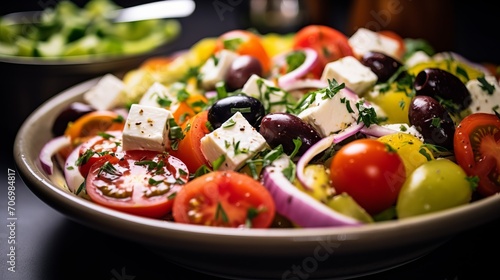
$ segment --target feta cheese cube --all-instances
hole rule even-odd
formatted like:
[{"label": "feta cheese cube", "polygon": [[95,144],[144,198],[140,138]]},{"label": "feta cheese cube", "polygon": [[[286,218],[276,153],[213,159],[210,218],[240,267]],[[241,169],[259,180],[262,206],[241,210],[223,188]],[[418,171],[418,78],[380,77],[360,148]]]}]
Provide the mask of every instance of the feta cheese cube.
[{"label": "feta cheese cube", "polygon": [[120,106],[125,105],[125,97],[124,93],[125,87],[123,81],[112,74],[106,74],[90,89],[84,93],[83,98],[87,103],[93,107],[98,110],[109,110]]},{"label": "feta cheese cube", "polygon": [[420,50],[414,53],[409,57],[406,59],[405,64],[408,68],[410,68],[420,63],[428,62],[431,61],[431,57],[426,53],[425,52]]},{"label": "feta cheese cube", "polygon": [[143,95],[138,104],[147,106],[160,107],[168,109],[174,108],[178,106],[179,102],[177,95],[178,92],[186,87],[184,83],[177,82],[169,86],[168,88],[159,82],[154,82],[148,89],[144,95]]},{"label": "feta cheese cube", "polygon": [[494,113],[494,110],[500,110],[500,86],[498,80],[493,76],[489,75],[482,78],[474,79],[470,80],[465,84],[470,93],[472,101],[469,107],[472,113],[482,112],[487,113]]},{"label": "feta cheese cube", "polygon": [[123,131],[122,142],[123,150],[150,150],[160,152],[162,152],[169,148],[170,144],[168,137],[169,131],[169,119],[173,117],[169,110],[162,108],[155,107],[136,104],[133,104],[130,109]]},{"label": "feta cheese cube", "polygon": [[376,84],[378,78],[374,72],[370,68],[365,66],[353,56],[347,56],[332,62],[330,62],[326,65],[320,80],[326,81],[335,79],[339,84],[344,83],[346,87],[350,89],[359,95],[363,95],[367,90]]},{"label": "feta cheese cube", "polygon": [[265,139],[245,118],[240,112],[237,112],[219,127],[210,133],[205,135],[201,140],[201,150],[208,162],[213,163],[223,158],[224,160],[217,169],[219,170],[238,170],[244,165],[246,160],[250,159],[258,152],[267,147],[267,143]]},{"label": "feta cheese cube", "polygon": [[384,53],[396,59],[400,59],[398,52],[399,47],[399,43],[395,40],[387,36],[382,35],[376,32],[370,30],[366,28],[360,28],[347,40],[352,48],[355,55],[359,58],[369,51],[375,51]]},{"label": "feta cheese cube", "polygon": [[201,80],[202,86],[206,89],[211,89],[215,88],[215,84],[220,81],[223,81],[228,70],[234,59],[239,55],[234,52],[224,49],[217,53],[215,57],[210,58],[201,66],[200,71]]},{"label": "feta cheese cube", "polygon": [[326,97],[326,93],[319,92],[312,97],[314,99],[308,107],[298,114],[298,117],[313,126],[323,138],[324,137],[336,133],[346,128],[357,120],[359,113],[355,105],[355,103],[350,100],[343,89],[338,92],[331,98]]},{"label": "feta cheese cube", "polygon": [[253,73],[244,85],[242,89],[242,92],[247,95],[255,98],[261,101],[264,106],[266,112],[270,113],[281,112],[285,112],[288,95],[287,93],[277,87],[274,82],[263,78]]}]

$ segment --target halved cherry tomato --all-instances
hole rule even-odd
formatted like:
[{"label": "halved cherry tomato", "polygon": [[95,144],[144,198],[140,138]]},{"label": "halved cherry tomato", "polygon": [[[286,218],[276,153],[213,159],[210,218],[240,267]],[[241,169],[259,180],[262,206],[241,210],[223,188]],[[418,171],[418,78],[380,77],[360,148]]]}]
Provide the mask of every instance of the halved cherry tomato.
[{"label": "halved cherry tomato", "polygon": [[320,77],[323,70],[327,63],[334,61],[345,56],[353,55],[353,52],[346,35],[332,27],[320,25],[309,25],[299,30],[295,35],[293,46],[294,49],[311,48],[317,51],[320,63],[319,62],[313,71],[315,77]]},{"label": "halved cherry tomato", "polygon": [[465,117],[456,128],[454,136],[454,151],[457,163],[464,169],[468,176],[477,176],[479,180],[477,189],[478,193],[484,196],[489,196],[500,192],[500,120],[495,114],[481,113],[475,113]]},{"label": "halved cherry tomato", "polygon": [[406,179],[406,174],[404,164],[396,150],[392,149],[389,145],[375,139],[359,139],[348,143],[339,150],[333,157],[330,167],[330,174],[333,186],[338,193],[347,193],[362,207],[370,214],[377,214],[389,208],[395,204],[400,190]]},{"label": "halved cherry tomato", "polygon": [[401,60],[406,50],[406,46],[403,38],[397,33],[391,30],[381,30],[377,32],[381,35],[383,35],[392,39],[396,41],[398,44],[399,45],[397,53],[397,57],[393,57],[396,59]]},{"label": "halved cherry tomato", "polygon": [[209,166],[209,164],[202,153],[200,142],[201,138],[210,132],[206,125],[208,121],[208,111],[205,110],[198,113],[187,121],[181,127],[184,133],[184,138],[179,141],[177,149],[169,150],[170,154],[182,160],[186,165],[191,173],[195,173],[197,169],[204,165]]},{"label": "halved cherry tomato", "polygon": [[175,196],[188,180],[189,174],[186,165],[177,158],[167,154],[148,151],[136,151],[126,151],[124,158],[111,157],[100,160],[92,166],[86,179],[86,191],[92,201],[109,208],[140,216],[155,218],[162,218],[171,211]]},{"label": "halved cherry tomato", "polygon": [[82,116],[75,121],[69,124],[66,129],[64,134],[71,137],[71,141],[74,147],[96,135],[100,132],[118,130],[122,131],[126,120],[122,116],[117,113],[113,111],[108,111],[100,110],[98,111],[93,111]]},{"label": "halved cherry tomato", "polygon": [[87,177],[87,176],[92,165],[98,161],[105,158],[109,159],[111,157],[122,157],[122,131],[108,131],[95,136],[91,138],[83,143],[78,147],[79,151],[79,158],[75,164],[77,165],[79,170],[83,177]]},{"label": "halved cherry tomato", "polygon": [[258,59],[262,65],[263,73],[267,73],[270,69],[271,65],[271,60],[263,44],[261,37],[253,32],[247,30],[243,30],[235,29],[227,32],[221,35],[217,38],[215,52],[224,49],[232,50],[241,55],[249,55],[254,57]]},{"label": "halved cherry tomato", "polygon": [[193,179],[187,183],[178,193],[174,202],[172,213],[175,221],[181,223],[197,224],[202,225],[226,227],[238,227],[267,228],[272,224],[275,214],[275,204],[269,192],[261,183],[249,176],[235,171],[215,171]]}]

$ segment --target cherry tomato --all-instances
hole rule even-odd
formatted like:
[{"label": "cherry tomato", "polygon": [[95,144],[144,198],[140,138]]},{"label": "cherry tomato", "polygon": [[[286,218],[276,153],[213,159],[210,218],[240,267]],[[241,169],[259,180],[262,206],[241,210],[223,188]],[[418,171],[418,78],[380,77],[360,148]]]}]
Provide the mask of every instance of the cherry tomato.
[{"label": "cherry tomato", "polygon": [[475,113],[465,117],[456,128],[454,136],[454,151],[457,163],[462,167],[469,176],[478,176],[479,180],[477,189],[478,193],[484,196],[489,196],[494,194],[500,192],[500,120],[495,114],[481,113]]},{"label": "cherry tomato", "polygon": [[377,214],[387,209],[395,204],[399,192],[406,178],[406,174],[404,164],[401,158],[393,148],[386,144],[374,139],[359,139],[348,143],[339,150],[334,156],[331,162],[330,169],[330,175],[332,180],[332,184],[338,193],[347,193],[362,207],[371,215]]},{"label": "cherry tomato", "polygon": [[235,171],[215,171],[196,178],[187,183],[177,194],[172,211],[175,222],[203,225],[225,227],[238,227],[267,228],[272,224],[275,214],[275,204],[269,192],[261,183],[249,176]]},{"label": "cherry tomato", "polygon": [[127,151],[123,158],[112,157],[99,160],[92,166],[86,179],[86,190],[91,200],[103,206],[124,212],[141,216],[155,218],[162,218],[171,211],[175,195],[188,180],[189,176],[188,170],[184,163],[175,157],[164,153],[136,150],[138,151]]},{"label": "cherry tomato", "polygon": [[198,113],[186,121],[181,127],[184,133],[184,138],[179,141],[177,148],[169,151],[171,155],[175,156],[185,163],[191,173],[195,173],[197,169],[204,165],[209,166],[209,164],[203,155],[200,143],[201,138],[210,132],[206,125],[208,121],[208,111],[205,110]]},{"label": "cherry tomato", "polygon": [[271,60],[265,48],[261,38],[256,34],[250,31],[246,30],[242,30],[236,29],[227,32],[221,35],[217,38],[215,51],[217,52],[222,49],[226,49],[234,51],[241,55],[249,55],[254,57],[258,59],[261,64],[264,74],[268,73],[270,69],[271,65]]},{"label": "cherry tomato", "polygon": [[64,134],[71,137],[72,143],[75,147],[76,146],[96,135],[101,132],[107,131],[118,130],[122,131],[125,123],[125,121],[123,117],[117,113],[112,111],[99,111],[90,112],[82,116],[75,121],[69,124],[66,129]]},{"label": "cherry tomato", "polygon": [[116,157],[120,158],[122,153],[122,131],[109,131],[95,136],[83,143],[78,147],[79,151],[79,157],[76,163],[80,172],[84,178],[87,176],[92,165],[98,161],[105,158]]},{"label": "cherry tomato", "polygon": [[315,77],[320,77],[323,70],[327,63],[334,61],[345,56],[353,55],[352,47],[349,44],[347,36],[335,29],[327,26],[319,25],[308,25],[298,31],[295,35],[293,45],[293,49],[311,48],[317,51],[319,58],[319,62],[312,72]]}]

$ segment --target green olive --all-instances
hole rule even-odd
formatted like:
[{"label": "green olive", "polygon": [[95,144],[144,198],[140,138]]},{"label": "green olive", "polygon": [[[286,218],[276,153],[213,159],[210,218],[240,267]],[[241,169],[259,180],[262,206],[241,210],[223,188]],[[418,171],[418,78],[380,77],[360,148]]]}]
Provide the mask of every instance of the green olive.
[{"label": "green olive", "polygon": [[434,212],[466,204],[470,202],[473,190],[470,180],[464,171],[459,165],[452,161],[447,159],[436,159],[424,163],[415,169],[406,180],[399,194],[396,206],[397,215],[400,219]]}]

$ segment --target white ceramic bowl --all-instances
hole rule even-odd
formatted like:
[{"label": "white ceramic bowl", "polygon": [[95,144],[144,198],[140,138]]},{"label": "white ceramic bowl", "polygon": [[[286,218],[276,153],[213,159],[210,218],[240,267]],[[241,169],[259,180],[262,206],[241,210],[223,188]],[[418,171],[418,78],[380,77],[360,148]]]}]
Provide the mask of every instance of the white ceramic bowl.
[{"label": "white ceramic bowl", "polygon": [[252,229],[248,230],[187,225],[135,216],[108,209],[76,196],[62,189],[63,179],[61,175],[47,176],[38,162],[38,155],[44,143],[51,138],[51,126],[59,111],[72,101],[81,101],[83,92],[96,83],[96,78],[75,86],[53,97],[43,104],[27,118],[17,134],[14,147],[14,156],[21,177],[29,188],[44,202],[74,220],[89,227],[143,244],[145,249],[161,254],[168,260],[197,271],[229,278],[259,279],[319,279],[344,278],[369,274],[397,266],[416,259],[428,253],[457,233],[492,221],[500,216],[500,196],[494,196],[466,205],[428,215],[397,221],[383,222],[355,228],[289,229]]}]

